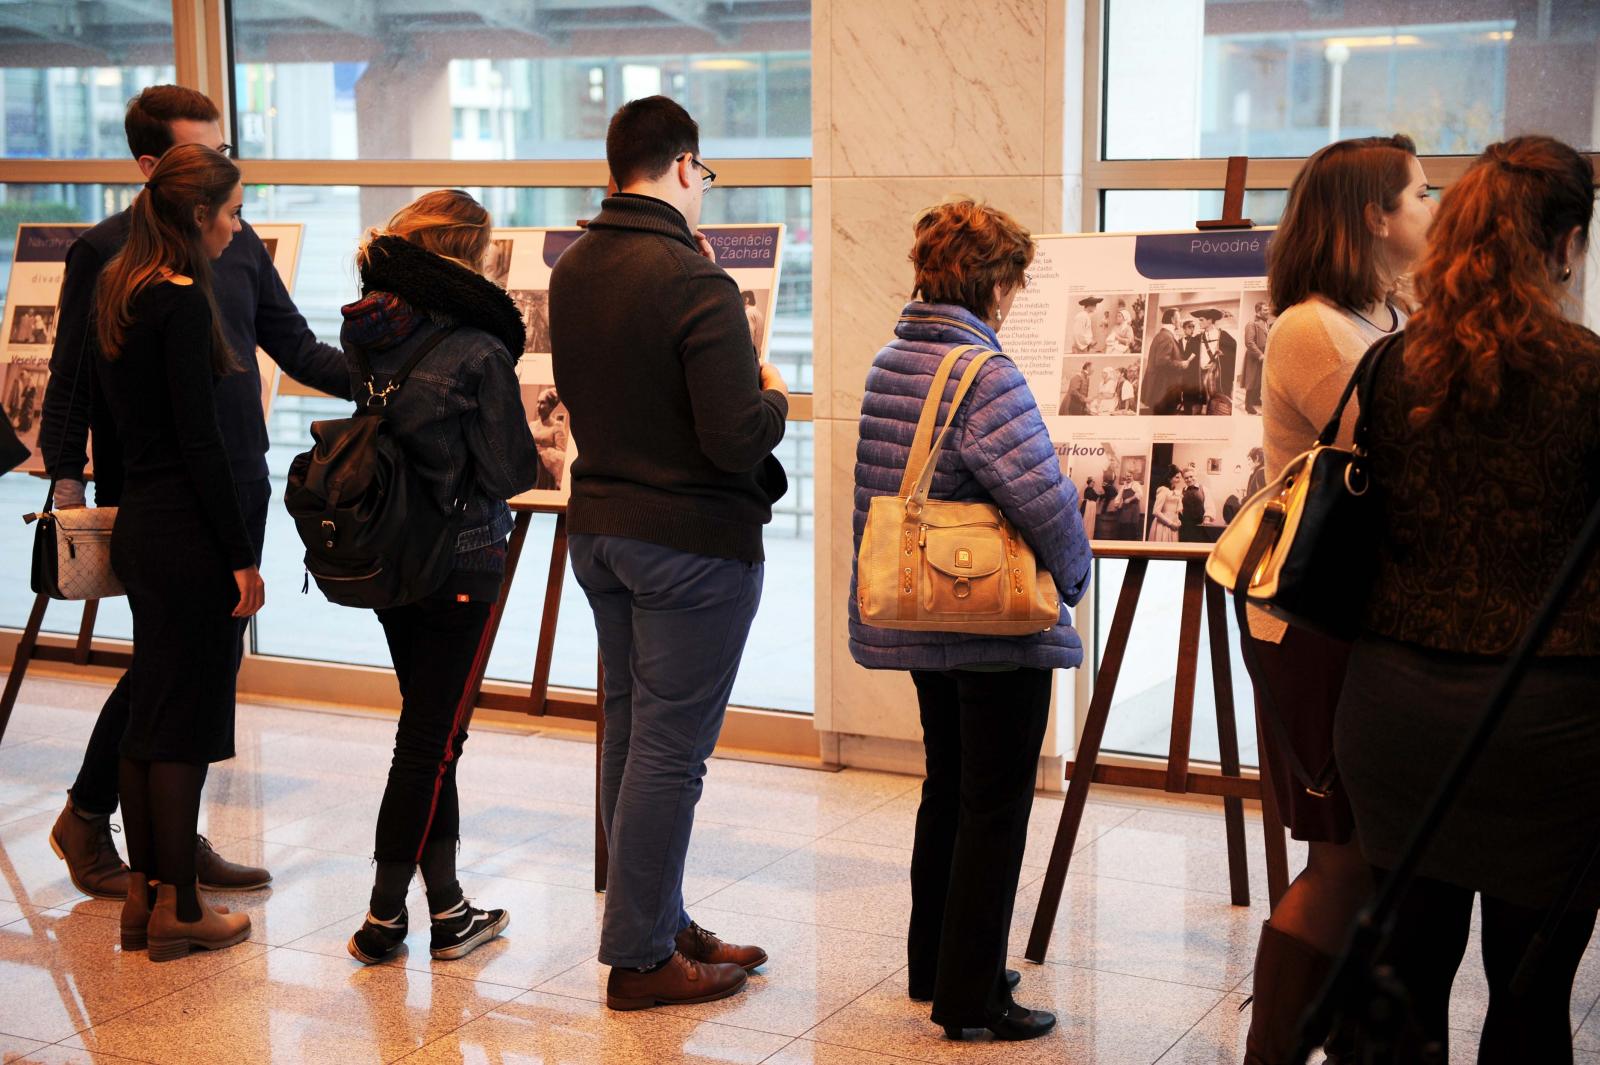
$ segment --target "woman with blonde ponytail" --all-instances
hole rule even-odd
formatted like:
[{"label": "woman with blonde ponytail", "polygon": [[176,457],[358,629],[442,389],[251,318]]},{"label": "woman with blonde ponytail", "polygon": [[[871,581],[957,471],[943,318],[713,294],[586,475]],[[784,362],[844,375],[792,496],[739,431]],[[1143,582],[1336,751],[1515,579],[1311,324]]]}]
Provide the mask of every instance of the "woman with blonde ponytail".
[{"label": "woman with blonde ponytail", "polygon": [[236,369],[218,321],[210,268],[240,228],[241,180],[235,163],[211,148],[187,143],[164,154],[132,206],[127,242],[100,274],[96,300],[101,382],[121,445],[125,482],[112,543],[112,565],[127,588],[133,621],[133,659],[127,676],[131,716],[120,747],[119,785],[131,873],[121,924],[124,950],[148,947],[152,961],[166,961],[199,949],[221,949],[249,938],[249,917],[211,909],[196,890],[196,833],[201,793],[210,763],[234,756],[236,619],[252,616],[264,603],[264,588],[240,508],[213,401],[215,381]]},{"label": "woman with blonde ponytail", "polygon": [[[1491,146],[1445,194],[1415,279],[1420,308],[1385,350],[1368,403],[1372,488],[1383,500],[1378,570],[1364,633],[1354,644],[1336,716],[1335,746],[1364,854],[1380,876],[1399,861],[1419,816],[1475,724],[1509,652],[1517,645],[1600,494],[1600,336],[1564,317],[1562,308],[1586,249],[1595,196],[1592,165],[1573,148],[1547,137],[1521,137]],[[1571,987],[1600,907],[1600,878],[1588,875],[1571,901],[1564,890],[1594,838],[1600,797],[1600,561],[1590,560],[1428,852],[1401,911],[1386,960],[1407,992],[1415,1023],[1397,1061],[1446,1061],[1451,986],[1470,934],[1475,897],[1481,898],[1481,939],[1490,1001],[1477,1054],[1478,1063],[1571,1062]],[[1542,927],[1550,938],[1525,973],[1518,970]]]},{"label": "woman with blonde ponytail", "polygon": [[472,196],[458,189],[429,192],[395,214],[383,229],[370,231],[357,254],[363,298],[345,307],[342,337],[358,402],[389,387],[397,371],[421,350],[425,353],[401,387],[386,395],[381,413],[442,509],[460,500],[466,507],[455,547],[455,568],[442,587],[407,605],[378,610],[403,696],[394,752],[375,830],[375,877],[366,918],[347,943],[348,953],[367,965],[385,960],[401,947],[410,931],[405,898],[414,874],[421,871],[430,920],[429,951],[434,959],[459,959],[500,934],[510,921],[506,910],[477,908],[465,899],[455,872],[461,813],[455,779],[473,704],[472,676],[485,651],[491,607],[500,594],[512,517],[506,500],[534,486],[540,467],[514,367],[524,348],[523,318],[508,293],[480,273],[491,237],[491,216]]}]

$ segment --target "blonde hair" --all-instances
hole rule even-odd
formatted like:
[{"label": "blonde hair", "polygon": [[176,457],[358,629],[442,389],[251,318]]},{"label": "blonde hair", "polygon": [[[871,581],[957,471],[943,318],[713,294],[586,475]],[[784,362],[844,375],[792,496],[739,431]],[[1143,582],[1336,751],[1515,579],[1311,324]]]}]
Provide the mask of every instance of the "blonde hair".
[{"label": "blonde hair", "polygon": [[492,219],[489,212],[468,193],[457,189],[442,189],[426,193],[395,213],[383,228],[369,228],[357,254],[358,267],[366,267],[368,260],[368,249],[372,241],[382,236],[398,237],[477,273],[483,273],[484,259],[490,244]]}]

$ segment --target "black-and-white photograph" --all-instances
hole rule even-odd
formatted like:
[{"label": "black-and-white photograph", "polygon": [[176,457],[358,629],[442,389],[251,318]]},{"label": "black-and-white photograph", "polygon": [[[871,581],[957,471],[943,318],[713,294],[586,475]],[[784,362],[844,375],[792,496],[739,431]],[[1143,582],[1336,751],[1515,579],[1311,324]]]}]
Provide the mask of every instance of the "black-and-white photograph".
[{"label": "black-and-white photograph", "polygon": [[1214,543],[1250,497],[1266,484],[1264,452],[1258,444],[1226,440],[1216,441],[1157,443],[1152,446],[1152,494],[1148,539],[1159,542]]},{"label": "black-and-white photograph", "polygon": [[1057,444],[1065,474],[1077,488],[1084,527],[1092,540],[1138,541],[1143,537],[1147,494],[1148,457],[1140,444],[1129,441],[1097,441],[1080,438],[1067,445]]},{"label": "black-and-white photograph", "polygon": [[1149,339],[1140,408],[1143,413],[1162,415],[1231,415],[1236,407],[1245,407],[1241,356],[1241,293],[1234,291],[1156,292],[1148,296],[1146,329]]},{"label": "black-and-white photograph", "polygon": [[513,242],[511,238],[492,239],[485,254],[483,266],[484,276],[503,289],[507,287],[508,278],[511,265]]},{"label": "black-and-white photograph", "polygon": [[1141,368],[1141,359],[1136,356],[1092,356],[1070,355],[1063,359],[1061,374],[1061,394],[1057,413],[1061,415],[1137,415]]},{"label": "black-and-white photograph", "polygon": [[508,291],[523,317],[526,333],[525,353],[550,353],[551,347],[548,306],[548,291],[519,289]]},{"label": "black-and-white photograph", "polygon": [[521,385],[522,400],[528,419],[528,426],[534,440],[540,466],[533,491],[559,491],[563,488],[569,440],[568,413],[553,383],[525,383]]},{"label": "black-and-white photograph", "polygon": [[1145,295],[1125,293],[1094,294],[1085,293],[1069,297],[1076,306],[1069,317],[1068,351],[1074,354],[1137,354],[1143,351]]},{"label": "black-and-white photograph", "polygon": [[762,289],[743,289],[741,296],[750,331],[752,342],[756,350],[758,361],[765,361],[767,354],[764,345],[770,302],[770,290]]},{"label": "black-and-white photograph", "polygon": [[0,364],[0,406],[20,441],[32,451],[37,451],[45,390],[48,378],[48,365],[45,360]]},{"label": "black-and-white photograph", "polygon": [[1243,299],[1243,310],[1249,316],[1243,327],[1243,345],[1244,353],[1240,384],[1243,394],[1243,406],[1246,414],[1257,415],[1261,414],[1265,351],[1269,332],[1276,319],[1265,292],[1246,293]]},{"label": "black-and-white photograph", "polygon": [[8,339],[13,344],[47,345],[53,343],[55,337],[57,312],[55,306],[21,305],[16,309]]}]

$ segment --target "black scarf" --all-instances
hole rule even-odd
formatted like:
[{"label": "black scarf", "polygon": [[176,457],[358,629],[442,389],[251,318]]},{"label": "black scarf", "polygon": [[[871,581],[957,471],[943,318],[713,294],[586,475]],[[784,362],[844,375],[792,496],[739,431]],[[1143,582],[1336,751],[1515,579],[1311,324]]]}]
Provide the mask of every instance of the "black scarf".
[{"label": "black scarf", "polygon": [[464,325],[476,327],[501,340],[515,362],[523,353],[526,333],[522,315],[507,292],[479,274],[396,236],[380,236],[370,243],[361,273],[362,295],[375,290],[392,293],[420,311],[441,313]]}]

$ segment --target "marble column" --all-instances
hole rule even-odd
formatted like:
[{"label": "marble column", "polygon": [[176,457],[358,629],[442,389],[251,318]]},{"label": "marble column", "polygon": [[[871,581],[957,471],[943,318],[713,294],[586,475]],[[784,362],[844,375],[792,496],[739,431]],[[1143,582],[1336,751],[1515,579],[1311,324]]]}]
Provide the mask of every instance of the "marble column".
[{"label": "marble column", "polygon": [[912,685],[905,673],[863,670],[848,655],[846,613],[852,549],[851,514],[857,422],[865,373],[909,296],[911,225],[921,209],[955,195],[971,195],[1004,209],[1037,234],[1077,228],[1081,181],[1082,0],[920,0],[879,0],[813,0],[813,119],[816,474],[816,670],[817,722],[826,755],[848,764],[920,770],[920,734]]}]

